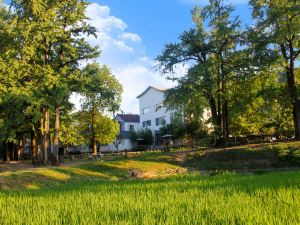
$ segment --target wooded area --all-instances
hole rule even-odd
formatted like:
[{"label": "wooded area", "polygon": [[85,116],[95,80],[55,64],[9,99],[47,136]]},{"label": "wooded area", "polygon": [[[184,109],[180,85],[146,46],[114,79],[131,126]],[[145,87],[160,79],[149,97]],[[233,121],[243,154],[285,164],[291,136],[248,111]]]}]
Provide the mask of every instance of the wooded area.
[{"label": "wooded area", "polygon": [[[221,0],[210,0],[208,5],[204,7],[195,7],[192,13],[195,27],[182,33],[178,43],[167,44],[161,55],[157,56],[158,68],[170,80],[177,82],[177,86],[167,92],[165,103],[171,108],[180,109],[185,113],[187,124],[193,125],[198,124],[198,130],[202,132],[200,124],[203,117],[203,111],[209,107],[211,117],[208,123],[212,123],[214,127],[213,134],[216,139],[216,145],[229,145],[229,137],[235,137],[252,135],[263,136],[274,136],[278,139],[300,139],[300,127],[299,83],[300,25],[300,2],[296,0],[279,0],[267,1],[251,0],[250,5],[252,9],[252,23],[247,27],[243,26],[238,16],[233,16],[234,8]],[[173,69],[183,64],[189,67],[188,72],[182,76],[176,76]]]},{"label": "wooded area", "polygon": [[[177,109],[183,113],[185,118],[185,128],[184,133],[175,123],[161,131],[167,134],[171,128],[176,137],[187,133],[193,140],[205,136],[209,133],[213,135],[215,146],[229,146],[230,137],[257,136],[267,136],[290,140],[300,140],[299,68],[300,42],[300,2],[296,0],[276,0],[270,1],[250,0],[253,18],[251,26],[245,28],[237,16],[233,16],[234,8],[222,0],[210,0],[210,4],[204,7],[195,7],[192,14],[194,24],[192,29],[183,32],[178,43],[167,44],[161,55],[157,56],[158,68],[167,78],[177,82],[177,86],[167,91],[165,104],[171,109]],[[91,62],[101,55],[99,48],[91,46],[86,40],[87,36],[96,36],[96,29],[90,25],[85,13],[88,4],[84,1],[70,0],[55,1],[13,0],[8,8],[2,1],[0,8],[0,138],[3,143],[4,154],[3,160],[18,160],[25,140],[31,139],[31,158],[35,164],[58,164],[58,156],[59,146],[79,145],[83,143],[92,146],[93,154],[97,154],[97,143],[105,144],[112,143],[119,131],[118,124],[108,118],[120,109],[122,87],[108,68]],[[75,113],[69,97],[76,92],[83,97],[80,111]],[[180,64],[185,64],[189,68],[186,74],[178,76],[174,75],[174,69]],[[208,108],[210,113],[208,120],[203,121],[203,113]],[[212,131],[208,132],[207,124],[212,124]]]},{"label": "wooded area", "polygon": [[[20,154],[25,138],[31,138],[31,147],[33,164],[58,164],[58,154],[60,143],[65,146],[79,144],[83,142],[93,145],[93,154],[96,154],[96,142],[107,143],[113,141],[118,131],[118,124],[105,115],[118,111],[121,100],[122,87],[106,66],[100,66],[95,63],[84,65],[100,55],[99,47],[93,47],[85,40],[85,36],[96,35],[96,29],[89,25],[85,12],[87,6],[87,2],[74,0],[52,1],[27,1],[17,0],[12,2],[9,9],[1,2],[0,6],[0,115],[1,129],[0,138],[4,145],[3,161],[20,159]],[[74,107],[70,101],[70,96],[75,93],[82,95],[81,111],[74,113]]]}]

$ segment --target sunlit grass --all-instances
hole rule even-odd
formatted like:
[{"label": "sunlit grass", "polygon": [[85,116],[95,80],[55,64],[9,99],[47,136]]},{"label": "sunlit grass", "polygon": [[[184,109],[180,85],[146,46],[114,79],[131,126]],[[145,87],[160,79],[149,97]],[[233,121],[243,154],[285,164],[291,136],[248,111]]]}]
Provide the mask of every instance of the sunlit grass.
[{"label": "sunlit grass", "polygon": [[[96,162],[90,161],[77,166],[67,166],[48,168],[39,168],[28,170],[12,172],[6,172],[0,173],[0,189],[5,190],[18,190],[31,189],[46,186],[56,186],[62,183],[77,181],[92,181],[90,180],[114,181],[132,178],[151,178],[165,176],[184,172],[187,170],[180,167],[180,166],[158,160],[159,161],[150,161],[153,159],[141,156],[126,158],[118,156],[114,158],[100,162]],[[132,177],[133,172],[138,176]]]},{"label": "sunlit grass", "polygon": [[300,220],[300,173],[295,172],[255,175],[220,174],[216,176],[204,177],[197,174],[189,174],[160,179],[148,180],[106,181],[97,181],[83,182],[79,181],[62,185],[55,188],[47,187],[19,192],[1,192],[0,197],[0,218],[1,224],[148,224],[254,224],[299,224]]},{"label": "sunlit grass", "polygon": [[[186,173],[186,164],[191,159],[187,158],[182,163],[176,154],[155,152],[123,156],[108,156],[104,161],[98,162],[91,161],[75,166],[66,166],[47,168],[39,168],[22,171],[0,173],[0,224],[36,224],[40,225],[47,224],[114,224],[181,224],[300,224],[300,172],[288,172],[264,173],[259,175],[237,174],[226,172],[218,173],[214,176],[202,176],[198,173]],[[216,162],[228,156],[232,163],[232,158],[240,160],[246,158],[244,154],[248,155],[252,159],[267,157],[271,154],[284,151],[284,157],[290,157],[290,152],[294,152],[300,147],[292,144],[281,144],[277,145],[266,145],[262,147],[248,147],[244,149],[232,150],[227,155],[223,152],[212,155],[210,160]],[[202,153],[192,153],[193,161],[202,166]]]}]

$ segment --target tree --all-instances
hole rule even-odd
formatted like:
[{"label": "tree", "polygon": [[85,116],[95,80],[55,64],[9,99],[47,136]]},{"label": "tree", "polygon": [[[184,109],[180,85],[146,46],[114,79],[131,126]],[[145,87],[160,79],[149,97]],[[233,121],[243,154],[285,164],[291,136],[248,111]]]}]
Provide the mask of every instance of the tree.
[{"label": "tree", "polygon": [[153,144],[153,135],[151,130],[147,128],[145,129],[139,130],[137,133],[138,138],[139,138],[143,139],[143,143],[146,145],[150,145]]},{"label": "tree", "polygon": [[66,157],[66,153],[69,152],[69,146],[74,146],[84,144],[84,139],[82,135],[80,134],[79,127],[78,114],[76,113],[72,113],[74,114],[69,114],[65,115],[62,117],[62,121],[59,138],[60,141],[64,147],[64,154]]},{"label": "tree", "polygon": [[[249,36],[252,41],[251,45],[254,51],[255,56],[258,60],[258,69],[266,65],[268,66],[270,62],[265,59],[272,59],[271,64],[277,59],[280,60],[282,67],[282,71],[284,71],[286,76],[287,92],[288,93],[292,111],[294,127],[295,139],[300,140],[300,103],[298,91],[299,86],[297,81],[296,72],[296,61],[299,60],[300,48],[300,35],[299,37],[300,29],[300,2],[297,0],[251,0],[250,3],[253,7],[253,11],[252,15],[256,22],[255,26],[249,29]],[[278,58],[274,58],[274,54]]]},{"label": "tree", "polygon": [[[36,151],[41,148],[41,160],[45,165],[48,161],[50,140],[49,139],[51,123],[50,119],[54,118],[54,164],[58,164],[58,152],[60,121],[60,109],[69,104],[69,94],[74,91],[74,80],[79,73],[79,65],[80,61],[97,57],[99,53],[98,49],[90,46],[83,37],[85,35],[95,35],[95,28],[88,25],[85,13],[87,3],[83,1],[72,0],[54,1],[15,0],[11,2],[11,10],[7,10],[1,3],[0,9],[1,13],[0,27],[1,25],[0,58],[0,75],[1,83],[7,84],[2,93],[5,99],[10,99],[15,96],[19,99],[18,103],[23,99],[19,113],[21,116],[24,112],[22,129],[18,124],[15,124],[13,129],[23,130],[15,133],[29,132],[27,127],[30,127],[33,146],[33,156],[37,161],[40,154]],[[18,117],[18,115],[9,113],[10,109],[7,107],[7,115]],[[35,143],[41,143],[39,148]],[[42,141],[37,141],[38,137]],[[7,105],[4,101],[3,106]],[[12,93],[14,96],[9,97]]]},{"label": "tree", "polygon": [[122,144],[124,137],[123,138],[121,131],[117,136],[115,140],[113,142],[114,145],[117,150],[117,152],[119,152],[119,148],[120,144]]},{"label": "tree", "polygon": [[[203,8],[196,7],[193,11],[193,19],[197,28],[183,33],[180,37],[180,44],[167,44],[161,56],[156,57],[159,63],[159,67],[163,73],[173,72],[174,67],[180,63],[187,63],[191,65],[190,69],[183,78],[169,77],[169,79],[177,81],[179,85],[173,90],[173,94],[177,90],[177,96],[191,96],[189,99],[195,99],[191,95],[196,95],[205,98],[210,108],[214,129],[220,143],[224,144],[228,144],[229,132],[228,113],[229,95],[229,86],[233,76],[241,75],[240,67],[244,59],[243,54],[243,50],[237,50],[241,43],[240,23],[238,19],[231,16],[233,9],[230,5],[225,5],[223,0],[210,0],[210,4]],[[204,22],[208,22],[208,29],[204,29]]]},{"label": "tree", "polygon": [[[114,124],[112,128],[111,133],[106,134],[109,141],[110,137],[114,136],[111,142],[105,141],[105,138],[100,141],[97,137],[100,138],[100,136],[97,136],[97,129],[107,129],[104,123],[102,128],[98,120],[103,119],[109,124],[105,117],[101,116],[100,112],[105,113],[112,113],[116,112],[119,108],[120,103],[121,99],[122,87],[106,66],[100,67],[98,64],[94,63],[92,64],[88,64],[82,71],[80,79],[78,83],[79,90],[83,97],[82,104],[82,109],[83,113],[87,116],[89,123],[85,123],[91,125],[90,130],[91,128],[92,138],[93,154],[97,154],[96,141],[100,142],[101,144],[112,143],[115,137],[114,134]],[[117,124],[119,128],[118,122],[115,122],[117,127]],[[85,119],[81,117],[82,121]],[[103,134],[102,137],[106,137]]]},{"label": "tree", "polygon": [[78,127],[82,136],[91,143],[92,147],[92,151],[93,155],[97,155],[97,144],[101,144],[104,145],[112,143],[116,138],[118,133],[119,133],[119,123],[113,120],[108,117],[103,115],[98,111],[81,111],[78,118],[79,122],[79,126]]}]

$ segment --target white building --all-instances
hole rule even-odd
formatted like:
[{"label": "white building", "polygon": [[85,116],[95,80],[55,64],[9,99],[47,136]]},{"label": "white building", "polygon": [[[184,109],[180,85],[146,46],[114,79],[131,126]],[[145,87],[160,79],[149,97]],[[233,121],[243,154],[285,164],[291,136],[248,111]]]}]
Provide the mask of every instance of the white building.
[{"label": "white building", "polygon": [[146,127],[152,131],[154,138],[154,144],[160,144],[161,140],[159,133],[160,127],[166,124],[170,124],[174,115],[174,111],[169,111],[163,106],[163,102],[165,97],[165,89],[161,89],[149,86],[146,90],[137,97],[139,99],[140,121],[140,127],[145,129]]},{"label": "white building", "polygon": [[[109,145],[103,146],[101,147],[101,151],[106,152],[110,152],[121,151],[130,150],[133,148],[133,144],[130,139],[130,132],[133,131],[138,131],[140,128],[140,117],[139,115],[131,114],[119,114],[114,118],[119,122],[120,126],[120,134],[118,139],[113,143]],[[118,149],[117,149],[116,145],[118,145]]]}]

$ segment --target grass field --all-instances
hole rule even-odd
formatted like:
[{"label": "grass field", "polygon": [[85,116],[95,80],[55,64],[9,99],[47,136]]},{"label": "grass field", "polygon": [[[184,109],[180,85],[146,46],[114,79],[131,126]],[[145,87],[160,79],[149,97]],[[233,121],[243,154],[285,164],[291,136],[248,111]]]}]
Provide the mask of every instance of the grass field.
[{"label": "grass field", "polygon": [[184,175],[153,180],[105,181],[93,181],[87,182],[75,181],[52,187],[47,187],[42,189],[17,192],[11,192],[1,193],[0,204],[0,218],[1,224],[281,224],[300,224],[300,172],[283,172],[260,175],[241,175],[227,174],[205,177],[194,174]]},{"label": "grass field", "polygon": [[[205,168],[206,164],[201,164],[205,153],[188,153],[184,154],[155,152],[138,155],[108,157],[104,162],[89,162],[78,165],[55,168],[41,168],[12,172],[8,171],[0,173],[0,224],[116,224],[236,224],[300,224],[300,172],[295,171],[254,174],[240,174],[222,171],[209,176],[204,176],[197,172],[187,172],[187,162],[193,162],[188,166],[196,165],[195,169],[199,167]],[[282,145],[276,146],[276,151],[281,152],[288,148],[292,153],[298,149],[294,142],[293,147]],[[264,146],[259,148],[262,152],[268,149],[274,154],[275,150],[274,145],[272,148]],[[233,160],[231,156],[233,150],[229,150],[228,162]],[[220,150],[214,159],[214,161],[220,160]],[[239,161],[245,157],[239,155],[234,158]],[[244,154],[254,150],[247,147]],[[258,159],[253,156],[251,160]],[[208,159],[213,160],[213,155]],[[244,151],[239,148],[237,151]],[[256,146],[255,151],[259,151]],[[263,155],[268,154],[259,152]]]}]

